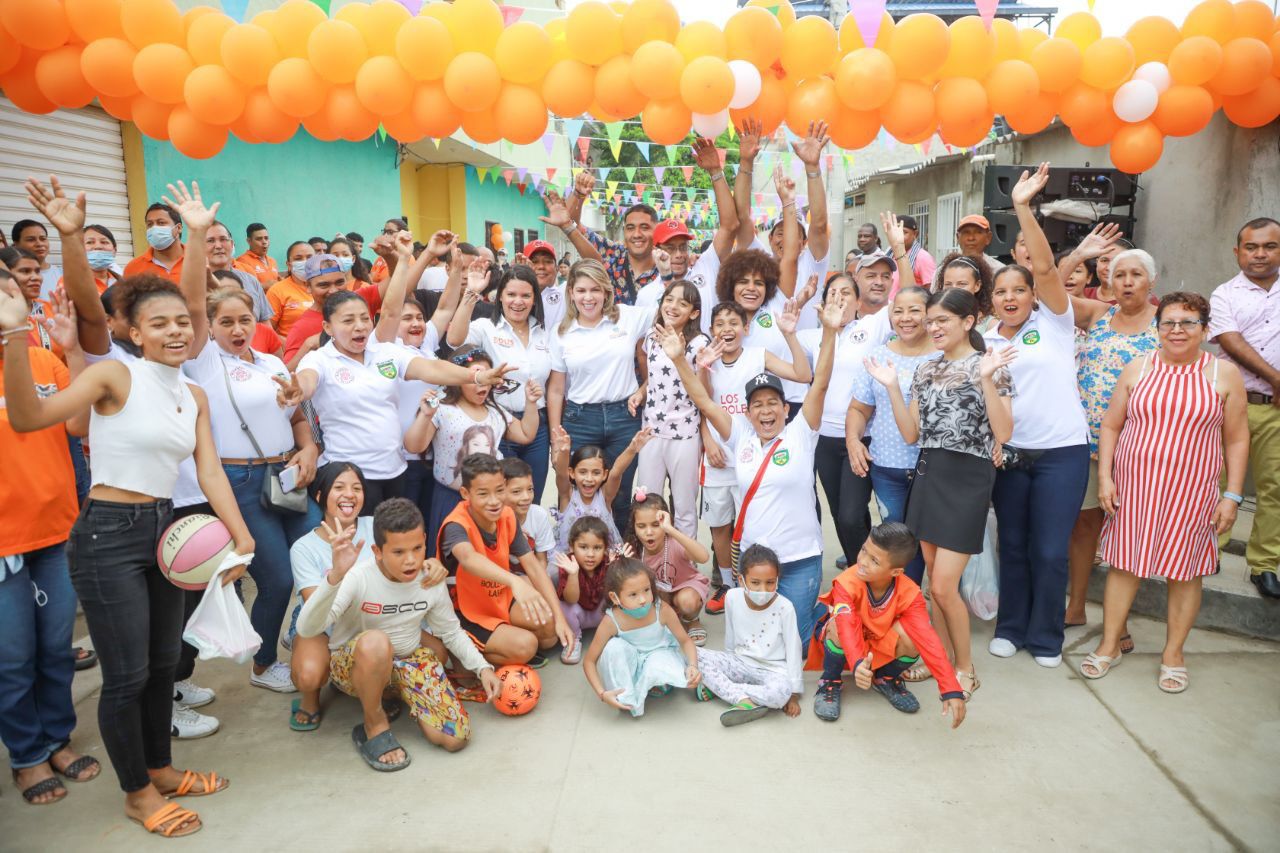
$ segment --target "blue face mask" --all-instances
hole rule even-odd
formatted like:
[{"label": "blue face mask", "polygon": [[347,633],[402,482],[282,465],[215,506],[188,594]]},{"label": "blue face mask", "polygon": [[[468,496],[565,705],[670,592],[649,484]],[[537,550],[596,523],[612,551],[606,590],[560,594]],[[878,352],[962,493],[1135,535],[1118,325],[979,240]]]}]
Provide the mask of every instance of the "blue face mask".
[{"label": "blue face mask", "polygon": [[340,271],[344,273],[344,274],[348,272],[352,269],[354,262],[354,257],[345,257],[339,256],[337,258]]},{"label": "blue face mask", "polygon": [[168,226],[161,226],[157,225],[148,228],[146,232],[146,238],[149,245],[154,249],[163,251],[172,245],[176,240],[172,227]]},{"label": "blue face mask", "polygon": [[631,608],[620,607],[623,613],[629,617],[637,620],[645,618],[649,612],[652,606],[652,602],[649,602],[641,607]]},{"label": "blue face mask", "polygon": [[115,255],[114,251],[100,250],[90,250],[87,253],[89,266],[95,270],[101,270],[109,268],[114,261]]}]

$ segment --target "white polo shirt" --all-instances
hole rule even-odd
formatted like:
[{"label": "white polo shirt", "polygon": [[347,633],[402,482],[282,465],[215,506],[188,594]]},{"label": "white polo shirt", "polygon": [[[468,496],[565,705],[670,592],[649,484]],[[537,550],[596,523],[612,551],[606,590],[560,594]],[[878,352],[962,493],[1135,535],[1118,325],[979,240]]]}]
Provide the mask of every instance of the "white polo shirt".
[{"label": "white polo shirt", "polygon": [[[830,250],[822,259],[815,258],[807,244],[800,251],[797,262],[797,275],[796,286],[797,290],[804,287],[811,276],[818,275],[816,292],[801,309],[797,326],[798,330],[821,328],[819,313],[823,289],[829,269]],[[757,236],[750,247],[773,256],[770,247]]]},{"label": "white polo shirt", "polygon": [[1013,432],[1009,444],[1014,447],[1032,450],[1043,450],[1089,444],[1089,429],[1079,394],[1075,361],[1075,330],[1072,304],[1069,299],[1064,314],[1055,314],[1041,302],[1012,339],[1006,339],[995,324],[983,335],[988,346],[998,349],[1013,345],[1019,355],[1008,367],[1018,394],[1013,396]]},{"label": "white polo shirt", "polygon": [[417,289],[431,291],[443,291],[446,286],[448,278],[448,271],[445,265],[441,264],[426,269],[422,274],[417,284]]},{"label": "white polo shirt", "polygon": [[[746,328],[747,334],[744,340],[744,349],[748,346],[759,346],[790,364],[792,360],[791,351],[778,325],[778,319],[788,298],[779,290],[770,301],[761,307],[749,321]],[[802,401],[808,389],[808,384],[783,380],[785,398],[789,402],[798,403]]]},{"label": "white polo shirt", "polygon": [[316,390],[312,398],[323,431],[325,448],[319,462],[344,461],[358,465],[366,477],[379,480],[394,478],[406,469],[398,408],[400,387],[406,370],[414,356],[401,347],[369,340],[361,362],[340,354],[332,341],[303,357],[297,371],[312,370],[317,376]]},{"label": "white polo shirt", "polygon": [[566,285],[562,282],[557,284],[543,288],[541,294],[543,309],[544,322],[546,330],[555,330],[565,315]]},{"label": "white polo shirt", "polygon": [[[227,352],[210,339],[197,357],[184,363],[183,372],[204,389],[209,401],[212,432],[221,458],[252,459],[260,458],[235,411],[236,406],[265,457],[273,457],[289,451],[295,444],[290,420],[296,407],[280,408],[276,401],[278,386],[272,377],[277,376],[287,381],[290,373],[277,356],[249,351],[255,360],[250,363]],[[234,396],[235,408],[228,392],[228,382]]]},{"label": "white polo shirt", "polygon": [[[836,337],[832,373],[825,399],[819,434],[826,437],[844,438],[846,433],[845,425],[848,406],[853,396],[855,381],[864,356],[873,348],[888,341],[891,335],[888,309],[882,309],[876,313],[850,322]],[[822,329],[806,329],[797,334],[812,367],[815,371],[822,338]]]},{"label": "white polo shirt", "polygon": [[[737,359],[730,365],[718,360],[709,372],[713,401],[732,416],[746,415],[745,389],[749,380],[765,370],[764,366],[766,350],[762,347],[743,347]],[[724,468],[716,468],[704,462],[704,486],[715,487],[736,486],[737,477],[732,461],[732,452],[719,437],[715,430],[710,429],[711,437],[719,443],[730,464]]]},{"label": "white polo shirt", "polygon": [[[522,413],[526,406],[524,384],[532,378],[545,389],[551,370],[551,361],[549,336],[545,328],[532,318],[529,319],[529,342],[526,347],[508,320],[499,312],[495,320],[481,318],[471,320],[466,340],[471,345],[481,347],[493,361],[495,366],[504,363],[517,366],[516,370],[507,374],[507,378],[520,383],[521,387],[510,393],[497,395],[494,399],[512,413]],[[545,409],[545,396],[538,401],[538,409]]]},{"label": "white polo shirt", "polygon": [[[418,380],[406,380],[398,383],[397,410],[402,436],[412,424],[416,417],[423,394],[429,389],[444,391],[440,386]],[[398,337],[392,345],[398,347],[411,358],[420,357],[430,360],[437,358],[435,351],[439,345],[439,334],[434,324],[428,321],[422,347],[414,347],[405,343]],[[405,450],[401,441],[400,453],[407,462],[422,458],[418,455]],[[429,458],[432,451],[429,446],[426,454]]]},{"label": "white polo shirt", "polygon": [[[774,549],[782,563],[822,554],[822,532],[816,509],[814,455],[818,433],[812,429],[802,416],[796,416],[777,437],[782,441],[769,458],[765,472],[753,498],[747,505],[741,545],[744,551],[752,544],[758,543]],[[738,485],[738,516],[743,514],[743,499],[763,462],[766,450],[773,445],[773,439],[763,443],[745,417],[735,416],[729,442]]]},{"label": "white polo shirt", "polygon": [[623,305],[617,306],[618,318],[617,322],[604,318],[593,328],[583,327],[575,320],[563,334],[553,334],[550,341],[551,369],[566,374],[568,401],[579,404],[607,403],[625,400],[639,388],[635,370],[636,344],[651,328],[656,309]]}]

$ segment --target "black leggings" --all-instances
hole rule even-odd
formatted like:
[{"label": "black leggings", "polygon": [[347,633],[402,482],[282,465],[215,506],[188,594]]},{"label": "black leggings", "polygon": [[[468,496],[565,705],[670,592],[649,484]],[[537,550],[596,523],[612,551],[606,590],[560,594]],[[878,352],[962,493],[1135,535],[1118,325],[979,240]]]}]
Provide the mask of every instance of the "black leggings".
[{"label": "black leggings", "polygon": [[156,563],[156,547],[174,512],[168,499],[139,505],[88,499],[72,529],[67,550],[71,581],[84,609],[89,632],[99,656],[103,680],[98,707],[99,729],[122,789],[128,794],[150,785],[148,772],[171,765],[170,744],[174,675],[178,661],[183,619],[183,592],[164,577]]},{"label": "black leggings", "polygon": [[815,468],[834,518],[838,541],[850,567],[856,563],[858,554],[870,531],[869,503],[872,495],[871,477],[858,476],[850,468],[846,443],[843,437],[818,436],[815,454]]},{"label": "black leggings", "polygon": [[398,497],[404,497],[407,491],[406,472],[402,471],[398,476],[386,479],[377,479],[365,478],[364,502],[360,515],[371,517],[380,503],[388,499]]}]

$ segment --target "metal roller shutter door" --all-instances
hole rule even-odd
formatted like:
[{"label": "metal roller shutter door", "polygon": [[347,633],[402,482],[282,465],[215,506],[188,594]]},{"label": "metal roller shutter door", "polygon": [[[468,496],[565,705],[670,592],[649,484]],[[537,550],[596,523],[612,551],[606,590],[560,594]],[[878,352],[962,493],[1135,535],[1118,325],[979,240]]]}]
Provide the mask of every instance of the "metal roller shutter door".
[{"label": "metal roller shutter door", "polygon": [[[30,175],[47,182],[49,174],[57,175],[70,196],[83,190],[88,196],[87,223],[105,225],[116,236],[118,261],[123,264],[134,255],[131,233],[123,147],[119,122],[95,106],[74,110],[58,110],[45,116],[23,113],[7,98],[0,96],[0,223],[7,237],[14,222],[25,218],[42,219],[29,203],[22,184]],[[61,264],[60,244],[56,230],[50,228],[51,263]]]}]

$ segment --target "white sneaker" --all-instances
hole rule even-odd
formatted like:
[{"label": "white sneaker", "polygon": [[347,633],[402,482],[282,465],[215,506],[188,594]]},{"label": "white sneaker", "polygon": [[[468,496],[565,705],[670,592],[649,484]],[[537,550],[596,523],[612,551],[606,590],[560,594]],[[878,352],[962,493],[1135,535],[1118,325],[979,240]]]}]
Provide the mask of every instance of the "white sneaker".
[{"label": "white sneaker", "polygon": [[562,663],[568,665],[574,665],[579,663],[582,657],[582,638],[579,634],[574,640],[572,648],[562,650],[560,657]]},{"label": "white sneaker", "polygon": [[215,691],[209,688],[201,687],[189,679],[174,683],[174,698],[175,704],[180,704],[190,708],[196,708],[204,706],[212,702],[216,697]]},{"label": "white sneaker", "polygon": [[1050,657],[1034,656],[1034,659],[1036,663],[1043,667],[1050,668],[1055,668],[1061,665],[1062,661],[1062,657],[1060,654],[1055,656]]},{"label": "white sneaker", "polygon": [[291,682],[291,672],[289,664],[281,661],[276,661],[260,674],[256,674],[251,667],[249,681],[253,686],[260,687],[280,693],[290,693],[297,692],[297,687]]},{"label": "white sneaker", "polygon": [[990,641],[988,649],[990,654],[1002,658],[1008,658],[1012,657],[1017,653],[1017,649],[1014,644],[1006,639],[995,637]]},{"label": "white sneaker", "polygon": [[220,725],[217,718],[199,713],[182,704],[175,702],[173,706],[173,711],[171,723],[171,736],[176,739],[193,739],[205,737],[213,734],[218,731]]}]

